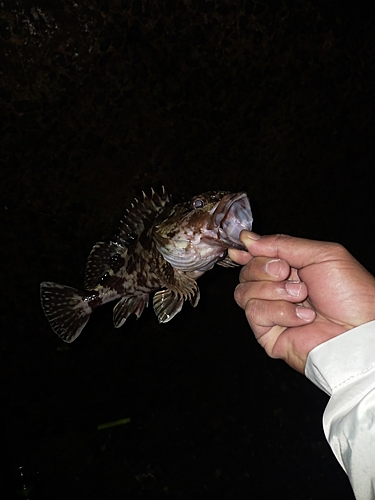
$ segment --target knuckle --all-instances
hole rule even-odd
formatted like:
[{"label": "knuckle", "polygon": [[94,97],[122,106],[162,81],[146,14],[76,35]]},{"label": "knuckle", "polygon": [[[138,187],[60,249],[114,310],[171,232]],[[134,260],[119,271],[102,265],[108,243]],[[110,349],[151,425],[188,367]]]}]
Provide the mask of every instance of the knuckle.
[{"label": "knuckle", "polygon": [[341,256],[347,254],[347,250],[346,249],[342,244],[338,243],[331,243],[332,247],[332,251],[336,254]]},{"label": "knuckle", "polygon": [[268,302],[260,299],[254,298],[250,298],[247,302],[245,308],[245,313],[247,320],[252,327],[257,327],[264,326],[269,324],[270,316],[269,306]]},{"label": "knuckle", "polygon": [[241,270],[239,274],[239,281],[242,283],[246,281],[247,281],[248,268],[249,264],[247,265],[245,265]]},{"label": "knuckle", "polygon": [[250,298],[247,302],[246,307],[246,312],[249,314],[255,314],[259,308],[259,300],[254,298]]},{"label": "knuckle", "polygon": [[244,293],[244,285],[242,284],[240,284],[236,286],[234,293],[234,298],[237,304],[241,307],[243,307]]},{"label": "knuckle", "polygon": [[293,237],[292,236],[281,233],[278,233],[274,235],[274,241],[275,247],[277,251],[277,255],[279,255],[279,247],[285,245],[285,241],[286,242],[293,239]]},{"label": "knuckle", "polygon": [[254,323],[254,320],[256,323],[256,319],[259,315],[259,303],[260,301],[256,299],[249,299],[246,304],[245,311],[246,317],[249,323]]},{"label": "knuckle", "polygon": [[331,259],[338,260],[345,259],[348,257],[349,253],[345,247],[342,244],[334,242],[328,242],[327,245],[327,259]]},{"label": "knuckle", "polygon": [[277,315],[277,324],[283,325],[288,315],[287,312],[287,305],[289,304],[282,304],[282,306],[280,305],[279,304],[277,308],[275,308],[275,315]]},{"label": "knuckle", "polygon": [[242,268],[240,272],[239,279],[241,283],[253,281],[258,281],[264,278],[264,275],[268,273],[265,272],[265,268],[266,262],[271,259],[261,256],[257,256],[252,259],[249,263]]}]

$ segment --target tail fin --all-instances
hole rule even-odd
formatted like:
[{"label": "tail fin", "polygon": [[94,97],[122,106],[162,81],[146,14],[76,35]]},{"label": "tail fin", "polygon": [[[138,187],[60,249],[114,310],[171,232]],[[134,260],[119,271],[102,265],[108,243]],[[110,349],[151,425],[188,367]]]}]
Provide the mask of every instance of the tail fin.
[{"label": "tail fin", "polygon": [[64,341],[69,343],[74,341],[80,334],[89,319],[92,309],[88,303],[84,300],[85,294],[73,288],[51,282],[43,282],[40,286],[41,303],[44,312],[54,332]]}]

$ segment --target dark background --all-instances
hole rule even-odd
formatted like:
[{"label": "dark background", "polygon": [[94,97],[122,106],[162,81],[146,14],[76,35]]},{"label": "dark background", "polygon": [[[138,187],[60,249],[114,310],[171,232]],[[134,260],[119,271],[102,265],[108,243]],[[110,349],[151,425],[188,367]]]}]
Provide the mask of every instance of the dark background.
[{"label": "dark background", "polygon": [[[282,232],[309,238],[340,241],[371,271],[375,272],[373,244],[374,210],[374,12],[336,0],[255,2],[206,0],[132,1],[66,0],[56,2],[18,0],[2,2],[0,22],[1,172],[1,332],[0,341],[2,473],[4,490],[13,488],[8,472],[23,464],[41,473],[34,498],[127,499],[239,499],[244,498],[353,499],[350,484],[325,441],[321,420],[328,397],[282,362],[269,359],[255,341],[244,316],[232,298],[239,271],[217,268],[200,279],[202,300],[196,310],[187,305],[171,323],[159,325],[150,307],[137,322],[132,317],[120,331],[112,327],[111,304],[97,311],[76,343],[65,344],[52,333],[39,304],[39,282],[46,280],[81,287],[86,257],[96,241],[110,238],[127,205],[143,190],[165,185],[176,201],[211,189],[247,190],[254,213],[254,229],[260,233]],[[130,424],[98,431],[96,425],[130,416]]]}]

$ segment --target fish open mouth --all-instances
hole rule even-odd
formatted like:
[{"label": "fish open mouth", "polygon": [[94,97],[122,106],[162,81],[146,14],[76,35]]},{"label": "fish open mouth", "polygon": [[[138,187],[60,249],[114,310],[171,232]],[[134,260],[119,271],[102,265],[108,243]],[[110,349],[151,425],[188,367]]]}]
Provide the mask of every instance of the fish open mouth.
[{"label": "fish open mouth", "polygon": [[230,247],[244,250],[245,248],[240,239],[240,234],[242,230],[247,230],[251,231],[252,227],[253,219],[249,201],[246,192],[240,192],[235,194],[231,193],[224,195],[213,211],[209,229],[217,229],[220,240]]}]

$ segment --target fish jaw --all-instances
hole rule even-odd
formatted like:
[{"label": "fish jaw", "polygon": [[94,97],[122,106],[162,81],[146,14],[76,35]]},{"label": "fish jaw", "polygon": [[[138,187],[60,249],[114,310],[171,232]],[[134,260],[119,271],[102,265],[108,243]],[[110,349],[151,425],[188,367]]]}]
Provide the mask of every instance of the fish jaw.
[{"label": "fish jaw", "polygon": [[240,240],[240,234],[242,230],[251,230],[253,219],[249,201],[245,192],[236,193],[222,192],[219,201],[217,192],[203,194],[201,197],[195,197],[192,201],[207,199],[211,196],[216,201],[206,204],[205,208],[194,211],[191,207],[183,213],[181,208],[180,218],[176,218],[175,226],[179,228],[170,232],[171,224],[168,225],[169,232],[162,226],[160,226],[161,232],[156,231],[154,237],[158,251],[162,254],[163,258],[175,268],[183,271],[204,273],[213,267],[217,261],[223,257],[228,248],[246,249]]},{"label": "fish jaw", "polygon": [[213,212],[211,222],[207,228],[213,230],[216,227],[218,231],[218,236],[222,242],[226,244],[230,248],[234,248],[244,250],[245,246],[240,239],[240,235],[243,230],[251,231],[253,220],[252,212],[250,206],[249,200],[245,192],[240,192],[235,194],[229,193],[223,196],[222,200],[218,204]]},{"label": "fish jaw", "polygon": [[224,256],[226,247],[218,241],[214,234],[211,236],[200,234],[185,234],[183,236],[187,238],[171,242],[167,245],[162,245],[158,248],[164,259],[171,264],[173,268],[184,271],[194,272],[198,270],[203,272],[207,271],[213,267],[217,260]]}]

